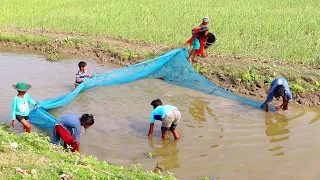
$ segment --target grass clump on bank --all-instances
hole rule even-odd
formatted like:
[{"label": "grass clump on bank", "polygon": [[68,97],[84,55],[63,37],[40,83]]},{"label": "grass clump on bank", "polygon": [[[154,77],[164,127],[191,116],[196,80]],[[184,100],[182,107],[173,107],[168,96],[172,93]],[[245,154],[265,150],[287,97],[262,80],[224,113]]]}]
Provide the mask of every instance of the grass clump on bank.
[{"label": "grass clump on bank", "polygon": [[0,41],[5,42],[12,42],[21,44],[32,45],[44,45],[49,43],[53,40],[51,38],[44,36],[35,36],[23,35],[5,34],[0,34]]},{"label": "grass clump on bank", "polygon": [[0,9],[0,26],[5,27],[44,28],[56,31],[89,33],[90,34],[102,34],[130,39],[144,40],[156,43],[174,45],[179,46],[191,36],[191,28],[199,25],[202,16],[207,15],[213,20],[210,24],[211,29],[217,37],[217,42],[209,51],[226,54],[233,54],[275,60],[284,60],[294,63],[312,64],[320,65],[320,10],[320,3],[316,0],[302,0],[298,1],[284,0],[280,2],[276,0],[265,1],[259,0],[241,0],[235,1],[231,0],[221,1],[215,0],[211,1],[189,0],[184,1],[180,0],[174,1],[169,0],[155,1],[134,0],[122,1],[72,0],[67,1],[59,0],[53,1],[45,0],[40,2],[29,0],[3,0]]},{"label": "grass clump on bank", "polygon": [[25,48],[38,51],[42,51],[45,55],[48,61],[53,62],[58,62],[62,61],[61,53],[81,54],[85,56],[94,56],[101,60],[107,60],[107,56],[119,59],[121,61],[111,62],[120,65],[128,65],[132,64],[157,57],[163,53],[162,51],[158,52],[154,52],[150,50],[138,48],[132,49],[122,46],[116,46],[112,43],[107,41],[98,41],[92,38],[85,38],[81,37],[71,38],[66,37],[60,40],[59,37],[49,36],[24,35],[16,34],[0,34],[0,43],[5,46],[12,47],[16,47]]},{"label": "grass clump on bank", "polygon": [[[229,62],[221,60],[223,61],[212,63],[207,61],[201,62],[195,65],[195,69],[210,80],[212,80],[217,83],[216,78],[222,82],[229,82],[220,84],[225,88],[229,90],[228,86],[232,86],[238,88],[239,90],[244,89],[252,90],[256,87],[268,90],[272,81],[278,77],[285,77],[289,82],[289,86],[291,90],[295,94],[310,94],[320,91],[320,81],[319,83],[320,74],[319,69],[306,66],[307,67],[296,65],[288,65],[284,66],[278,65],[274,65],[267,63],[232,61],[231,59]],[[253,85],[255,87],[249,87]]]},{"label": "grass clump on bank", "polygon": [[[58,179],[62,176],[74,179],[144,179],[175,179],[171,176],[160,177],[152,172],[146,172],[142,170],[141,166],[134,166],[131,168],[127,169],[120,167],[110,165],[104,161],[100,161],[91,156],[87,157],[79,154],[73,154],[70,152],[66,152],[60,147],[48,143],[49,137],[38,135],[35,133],[24,133],[20,136],[17,136],[7,131],[9,125],[3,124],[0,127],[0,179],[23,179],[21,178],[30,179]],[[10,145],[16,141],[19,147],[15,147]]]}]

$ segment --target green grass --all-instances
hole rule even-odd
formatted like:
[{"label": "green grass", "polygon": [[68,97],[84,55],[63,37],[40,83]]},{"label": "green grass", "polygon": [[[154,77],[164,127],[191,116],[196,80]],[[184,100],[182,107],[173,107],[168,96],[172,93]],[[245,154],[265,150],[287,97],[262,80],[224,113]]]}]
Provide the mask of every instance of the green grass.
[{"label": "green grass", "polygon": [[241,82],[245,85],[256,84],[263,84],[266,91],[270,86],[271,82],[277,77],[284,77],[288,80],[291,91],[297,94],[306,93],[311,93],[320,90],[320,84],[319,80],[320,76],[320,71],[317,69],[308,68],[304,67],[286,66],[275,66],[268,64],[264,64],[252,62],[241,62],[237,61],[213,63],[200,61],[200,63],[195,64],[194,67],[197,71],[210,80],[214,80],[216,76],[219,77],[225,77],[233,82]]},{"label": "green grass", "polygon": [[52,41],[52,39],[48,37],[42,36],[34,36],[22,35],[4,34],[0,34],[0,41],[14,42],[16,43],[32,45],[32,44],[37,45],[43,45],[47,44]]},{"label": "green grass", "polygon": [[179,46],[191,36],[191,28],[199,25],[202,16],[207,15],[213,20],[209,26],[217,37],[217,43],[208,50],[217,53],[242,55],[275,60],[286,60],[294,63],[315,64],[320,64],[320,5],[319,0],[272,0],[268,1],[262,0],[240,0],[236,1],[230,0],[223,1],[213,0],[208,1],[192,0],[163,0],[159,1],[141,0],[128,0],[124,1],[112,0],[41,0],[1,0],[0,11],[0,25],[6,27],[45,28],[57,31],[74,32],[80,32],[118,36],[125,38],[149,41],[156,43],[174,45]]},{"label": "green grass", "polygon": [[[92,156],[86,157],[82,155],[63,151],[61,147],[54,146],[48,142],[49,138],[45,136],[38,135],[35,133],[25,133],[20,136],[17,136],[7,131],[8,125],[1,124],[0,129],[0,179],[4,179],[8,180],[13,179],[59,179],[59,176],[64,174],[70,176],[73,180],[80,179],[78,180],[87,179],[118,179],[116,180],[125,179],[135,179],[139,180],[144,179],[156,180],[165,179],[176,179],[170,175],[161,177],[151,172],[145,172],[140,165],[134,165],[128,169],[111,165],[104,161],[100,161],[93,157]],[[27,176],[16,172],[18,168],[29,171]],[[9,145],[14,142],[18,142],[18,148],[13,148]]]}]

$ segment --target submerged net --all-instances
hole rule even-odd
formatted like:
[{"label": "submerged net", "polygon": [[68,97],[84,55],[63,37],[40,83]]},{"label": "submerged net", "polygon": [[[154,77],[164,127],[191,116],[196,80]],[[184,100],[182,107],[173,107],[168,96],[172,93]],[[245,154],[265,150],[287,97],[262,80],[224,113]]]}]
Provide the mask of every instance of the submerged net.
[{"label": "submerged net", "polygon": [[[261,102],[237,95],[221,88],[211,82],[196,72],[194,68],[189,63],[186,58],[188,54],[187,49],[176,49],[157,58],[110,72],[96,76],[90,79],[88,78],[73,91],[70,93],[56,98],[43,101],[37,101],[41,108],[36,108],[32,109],[29,116],[30,118],[30,122],[35,125],[44,128],[53,128],[56,121],[56,118],[48,113],[47,110],[63,106],[71,102],[82,91],[98,86],[107,86],[109,85],[126,83],[138,80],[144,78],[160,78],[167,82],[193,89],[209,94],[223,97],[238,101],[245,104],[259,108],[263,107]],[[274,107],[272,107],[270,111],[274,111]]]}]

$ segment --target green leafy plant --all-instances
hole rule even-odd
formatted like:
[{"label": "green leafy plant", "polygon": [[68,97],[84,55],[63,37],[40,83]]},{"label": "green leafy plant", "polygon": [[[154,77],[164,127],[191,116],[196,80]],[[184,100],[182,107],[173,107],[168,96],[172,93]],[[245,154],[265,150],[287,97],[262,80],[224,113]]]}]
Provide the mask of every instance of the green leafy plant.
[{"label": "green leafy plant", "polygon": [[293,83],[289,85],[290,89],[293,89],[291,90],[298,93],[302,93],[305,92],[305,88],[300,85],[301,84],[295,83]]},{"label": "green leafy plant", "polygon": [[1,129],[5,131],[9,131],[8,130],[10,127],[11,126],[7,123],[1,123],[0,128]]},{"label": "green leafy plant", "polygon": [[249,70],[246,70],[246,71],[242,73],[241,78],[242,82],[243,81],[251,82],[252,80],[251,74]]},{"label": "green leafy plant", "polygon": [[51,62],[61,62],[62,61],[62,57],[57,53],[51,53],[47,55],[46,59]]},{"label": "green leafy plant", "polygon": [[147,155],[148,158],[152,158],[156,157],[156,153],[152,153],[148,152]]},{"label": "green leafy plant", "polygon": [[193,64],[194,69],[199,73],[201,72],[201,67],[199,63],[195,63],[197,64]]}]

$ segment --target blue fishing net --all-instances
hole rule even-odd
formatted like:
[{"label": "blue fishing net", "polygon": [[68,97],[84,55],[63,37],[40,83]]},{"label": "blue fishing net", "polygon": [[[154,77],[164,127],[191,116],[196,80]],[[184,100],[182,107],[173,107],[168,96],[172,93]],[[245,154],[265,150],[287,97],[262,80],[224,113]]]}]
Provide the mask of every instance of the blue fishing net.
[{"label": "blue fishing net", "polygon": [[[141,63],[119,69],[108,73],[97,75],[90,79],[88,78],[75,89],[75,90],[68,94],[52,99],[42,101],[38,101],[40,108],[36,108],[32,109],[29,116],[30,118],[30,122],[35,125],[44,128],[53,128],[55,123],[56,118],[48,113],[47,110],[63,106],[71,102],[81,91],[100,86],[107,86],[109,85],[126,83],[145,78],[160,78],[167,82],[193,89],[209,94],[223,97],[238,101],[245,104],[260,108],[264,107],[261,102],[237,95],[221,88],[211,82],[196,72],[187,60],[188,53],[187,49],[176,49],[161,56]],[[274,107],[271,107],[271,111],[275,111]]]}]

